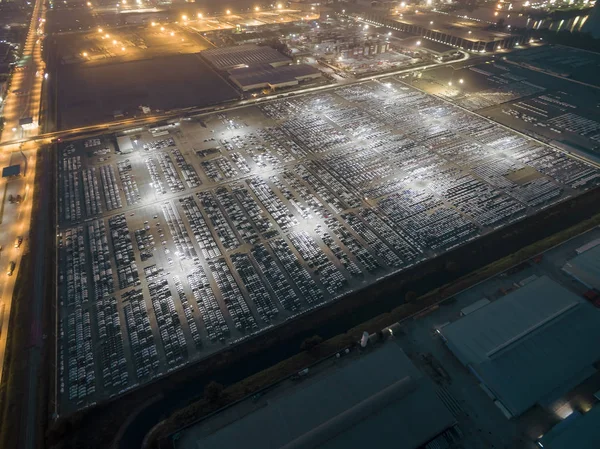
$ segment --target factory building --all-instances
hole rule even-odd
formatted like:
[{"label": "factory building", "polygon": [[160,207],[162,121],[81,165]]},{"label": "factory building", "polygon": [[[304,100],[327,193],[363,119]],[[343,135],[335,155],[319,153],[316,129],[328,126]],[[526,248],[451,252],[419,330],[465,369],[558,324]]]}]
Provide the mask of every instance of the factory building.
[{"label": "factory building", "polygon": [[590,33],[595,39],[600,39],[600,1],[596,1],[595,5],[591,13],[588,17],[581,31],[585,33]]},{"label": "factory building", "polygon": [[439,331],[448,347],[463,365],[468,368],[480,383],[481,387],[508,418],[518,417],[533,407],[538,406],[549,411],[572,390],[597,373],[596,365],[600,358],[600,345],[593,343],[600,340],[600,311],[578,296],[547,277],[543,276],[443,327]]},{"label": "factory building", "polygon": [[570,260],[563,266],[562,270],[588,288],[600,292],[600,240],[593,241],[590,247],[585,248],[577,256]]},{"label": "factory building", "polygon": [[456,420],[438,396],[433,381],[424,375],[410,360],[397,343],[391,341],[363,354],[351,354],[323,367],[317,366],[303,372],[302,378],[295,381],[291,380],[250,404],[250,400],[237,404],[178,434],[177,447],[181,449],[196,448],[217,449],[237,447],[241,444],[246,449],[331,449],[399,447],[405,449],[414,449],[426,447],[446,447],[459,441],[462,434],[455,428]]},{"label": "factory building", "polygon": [[267,46],[260,46],[251,44],[237,46],[211,49],[203,51],[200,54],[214,67],[219,70],[228,71],[234,69],[267,64],[273,67],[276,67],[290,64],[291,59],[272,48]]},{"label": "factory building", "polygon": [[563,421],[556,425],[547,433],[538,439],[538,447],[545,449],[596,449],[600,447],[600,406],[596,405],[592,409],[585,413],[575,411]]},{"label": "factory building", "polygon": [[307,80],[317,79],[321,77],[321,72],[317,69],[311,66],[304,64],[297,64],[275,67],[266,64],[266,65],[237,69],[230,71],[230,79],[244,92],[260,89],[268,88],[273,89],[295,86],[301,82]]},{"label": "factory building", "polygon": [[323,76],[319,70],[306,64],[291,64],[292,60],[271,47],[248,44],[237,46],[212,49],[201,52],[202,56],[218,70],[226,72],[232,83],[244,92],[260,89],[275,89],[295,86],[304,81],[317,79]]},{"label": "factory building", "polygon": [[491,30],[482,23],[457,17],[434,13],[420,13],[410,15],[406,14],[402,17],[373,12],[358,12],[353,15],[362,19],[367,22],[377,26],[383,26],[391,30],[398,31],[426,38],[435,42],[446,44],[455,48],[473,52],[490,52],[503,49],[509,49],[527,43],[529,39],[525,34],[513,34],[506,31]]}]

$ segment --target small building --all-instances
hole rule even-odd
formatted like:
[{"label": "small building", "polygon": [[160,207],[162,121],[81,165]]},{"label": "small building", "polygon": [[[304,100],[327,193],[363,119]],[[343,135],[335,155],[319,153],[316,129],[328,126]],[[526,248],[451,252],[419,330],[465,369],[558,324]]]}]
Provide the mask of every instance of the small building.
[{"label": "small building", "polygon": [[465,367],[473,373],[484,390],[507,417],[518,417],[535,405],[547,408],[597,372],[596,364],[600,359],[600,345],[593,343],[600,341],[600,312],[573,293],[547,277],[542,276],[505,296],[439,329],[448,347]]},{"label": "small building", "polygon": [[594,289],[600,292],[600,245],[596,245],[586,250],[567,262],[562,268],[563,271],[587,287],[587,288]]},{"label": "small building", "polygon": [[130,153],[134,151],[134,148],[133,143],[130,137],[128,136],[118,136],[117,139],[117,143],[119,151],[124,154]]},{"label": "small building", "polygon": [[301,81],[316,79],[322,76],[321,72],[317,69],[311,66],[304,64],[295,64],[286,66],[274,67],[267,65],[237,69],[230,72],[230,79],[244,92],[260,89],[269,88],[274,89],[298,85]]},{"label": "small building", "polygon": [[400,447],[404,449],[414,449],[426,447],[447,447],[461,438],[455,428],[456,420],[438,396],[432,380],[424,375],[411,361],[397,343],[390,341],[363,355],[352,354],[329,365],[313,367],[305,371],[301,381],[288,381],[253,402],[248,400],[225,409],[203,421],[178,433],[177,444],[178,449],[202,448],[207,449],[233,448],[241,445],[244,449],[334,449]]},{"label": "small building", "polygon": [[14,165],[8,166],[3,168],[2,173],[2,177],[5,178],[12,178],[19,177],[21,174],[21,166],[17,164],[18,165]]}]

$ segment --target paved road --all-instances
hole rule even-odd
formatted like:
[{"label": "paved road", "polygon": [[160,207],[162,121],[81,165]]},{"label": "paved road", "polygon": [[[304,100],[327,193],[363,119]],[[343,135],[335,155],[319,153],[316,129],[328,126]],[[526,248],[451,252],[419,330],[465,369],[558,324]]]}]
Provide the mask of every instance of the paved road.
[{"label": "paved road", "polygon": [[[4,366],[4,361],[15,280],[18,275],[22,253],[31,247],[28,237],[31,218],[37,148],[34,141],[23,145],[8,145],[4,147],[0,159],[2,163],[20,163],[25,176],[17,180],[5,181],[0,185],[2,216],[2,225],[0,233],[0,243],[3,247],[0,270],[0,368],[0,383]],[[5,127],[2,137],[3,142],[13,140],[15,136],[31,138],[38,134],[39,114],[45,67],[41,54],[41,41],[45,19],[45,6],[43,0],[36,0],[20,64],[23,68],[13,75],[11,93],[7,96],[4,107]],[[29,340],[26,344],[29,352],[25,354],[17,354],[18,357],[28,357],[26,398],[22,413],[18,447],[28,449],[36,447],[38,427],[36,423],[38,408],[37,390],[40,371],[42,335],[42,323],[41,316],[44,293],[37,290],[43,289],[43,278],[44,270],[36,270],[35,288],[38,295],[33,303],[33,319],[31,323]],[[8,204],[7,194],[13,190],[25,198],[19,205]],[[6,276],[1,270],[12,260],[17,265],[12,276]],[[19,120],[31,116],[33,124],[30,130],[21,130]],[[47,208],[49,189],[42,189],[42,208]],[[23,236],[24,240],[21,248],[14,248],[14,242],[17,236]],[[34,263],[39,267],[44,267],[43,252]],[[42,221],[48,216],[47,211],[42,210],[38,217]],[[36,245],[43,244],[43,234],[37,238]],[[44,169],[49,173],[49,166]],[[21,153],[22,148],[27,152]]]},{"label": "paved road", "polygon": [[[8,181],[3,179],[0,185],[1,211],[2,226],[0,230],[0,244],[3,248],[0,258],[0,367],[4,368],[4,358],[6,346],[6,337],[9,331],[9,319],[12,306],[12,295],[23,248],[14,249],[14,242],[17,236],[25,236],[25,241],[23,247],[27,247],[26,237],[28,233],[31,211],[31,199],[33,195],[33,181],[35,174],[35,148],[31,145],[25,146],[33,152],[20,153],[21,146],[9,145],[0,156],[0,163],[3,167],[9,164],[20,164],[25,174],[24,178]],[[36,124],[39,119],[39,110],[44,67],[42,59],[39,36],[43,28],[45,9],[42,0],[36,0],[25,45],[22,60],[27,61],[25,69],[14,74],[12,85],[12,93],[7,96],[4,111],[6,126],[1,140],[6,141],[14,137],[13,127],[19,129],[19,119],[31,116]],[[9,204],[7,197],[10,193],[22,195],[25,199],[20,205]],[[16,269],[12,276],[6,276],[3,271],[7,268],[10,261],[16,262]],[[28,132],[32,137],[37,133],[37,127]],[[26,164],[23,160],[23,154],[28,159]],[[2,380],[2,369],[0,369],[0,383]],[[15,90],[21,94],[14,94]]]},{"label": "paved road", "polygon": [[463,64],[471,58],[477,57],[477,62],[469,62],[473,64],[479,63],[485,59],[482,57],[465,54],[464,59],[459,61],[451,61],[444,63],[439,63],[385,73],[359,79],[345,79],[339,83],[302,89],[291,92],[256,98],[242,100],[226,105],[195,108],[195,107],[174,110],[156,115],[151,115],[108,122],[92,125],[45,133],[1,142],[0,147],[13,147],[25,143],[32,143],[47,144],[58,138],[64,140],[79,140],[83,134],[89,137],[103,134],[117,132],[124,129],[140,126],[146,126],[172,119],[180,118],[185,114],[189,116],[212,113],[216,111],[228,111],[289,96],[293,96],[334,89],[344,85],[356,84],[401,74],[425,70],[446,65],[452,65]]}]

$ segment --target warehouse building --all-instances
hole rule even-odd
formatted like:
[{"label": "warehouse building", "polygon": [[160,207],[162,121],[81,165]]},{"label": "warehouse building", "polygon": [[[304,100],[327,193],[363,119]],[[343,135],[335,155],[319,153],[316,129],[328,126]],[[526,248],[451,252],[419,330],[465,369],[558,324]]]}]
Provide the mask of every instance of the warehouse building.
[{"label": "warehouse building", "polygon": [[490,29],[487,24],[459,17],[437,13],[429,13],[403,14],[402,16],[388,15],[376,12],[362,12],[354,14],[367,22],[379,26],[383,26],[389,29],[422,37],[451,46],[458,49],[475,52],[490,52],[503,49],[509,49],[527,43],[530,38],[525,34],[513,34],[506,30],[502,31]]},{"label": "warehouse building", "polygon": [[399,46],[415,51],[423,51],[437,58],[444,58],[452,56],[460,52],[456,48],[446,44],[421,37],[417,36],[405,39],[399,42]]},{"label": "warehouse building", "polygon": [[117,143],[118,149],[121,153],[126,154],[130,153],[134,151],[134,145],[130,137],[128,136],[118,136],[117,139]]},{"label": "warehouse building", "polygon": [[500,410],[508,417],[517,417],[536,405],[550,410],[553,404],[597,372],[594,364],[600,360],[600,345],[590,343],[600,341],[600,312],[582,299],[546,276],[542,276],[509,294],[439,329],[448,347],[465,367],[471,371]]},{"label": "warehouse building", "polygon": [[433,382],[419,371],[396,343],[391,341],[367,354],[347,356],[323,368],[315,367],[301,380],[289,381],[250,405],[251,399],[235,405],[178,434],[177,447],[183,449],[218,449],[242,446],[246,449],[334,449],[384,447],[421,448],[433,441],[429,447],[444,447],[460,438],[455,419],[436,394]]},{"label": "warehouse building", "polygon": [[568,417],[555,426],[538,440],[538,444],[541,448],[548,449],[596,449],[600,447],[600,406],[598,404],[586,413],[583,414],[576,410]]},{"label": "warehouse building", "polygon": [[567,262],[563,267],[562,270],[580,282],[588,288],[596,290],[600,292],[600,245],[596,245],[589,249],[588,249]]},{"label": "warehouse building", "polygon": [[260,46],[252,44],[247,44],[238,46],[218,48],[202,51],[200,54],[213,66],[218,70],[227,71],[234,69],[255,66],[269,65],[273,67],[291,64],[291,59],[285,56],[273,48],[266,46]]},{"label": "warehouse building", "polygon": [[230,78],[239,88],[245,92],[260,89],[269,88],[274,90],[278,88],[288,87],[298,85],[301,81],[317,79],[321,77],[321,72],[317,69],[311,66],[304,64],[296,64],[285,66],[273,67],[269,65],[263,65],[255,67],[242,68],[230,71]]}]

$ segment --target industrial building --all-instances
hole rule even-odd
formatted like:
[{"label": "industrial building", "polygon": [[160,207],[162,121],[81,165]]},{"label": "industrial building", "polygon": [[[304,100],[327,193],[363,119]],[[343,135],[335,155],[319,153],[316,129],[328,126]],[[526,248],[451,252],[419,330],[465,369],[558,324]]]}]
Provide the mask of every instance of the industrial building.
[{"label": "industrial building", "polygon": [[274,67],[266,64],[260,66],[237,69],[230,71],[230,78],[243,92],[259,89],[269,88],[274,89],[294,86],[305,80],[309,80],[316,79],[321,77],[321,72],[317,69],[311,66],[304,64],[299,64]]},{"label": "industrial building", "polygon": [[21,174],[21,167],[18,163],[17,165],[11,165],[3,168],[2,173],[2,178],[12,178],[19,177]]},{"label": "industrial building", "polygon": [[118,150],[122,153],[125,154],[130,153],[134,151],[134,145],[130,137],[128,136],[118,136],[117,139]]},{"label": "industrial building", "polygon": [[566,263],[562,269],[565,272],[577,280],[590,289],[594,289],[600,292],[600,244],[596,241],[596,245],[584,251]]},{"label": "industrial building", "polygon": [[573,293],[547,277],[543,276],[532,281],[503,297],[439,329],[448,347],[464,366],[468,368],[501,411],[508,417],[517,417],[536,405],[549,410],[554,403],[597,372],[595,364],[600,358],[600,346],[589,342],[600,341],[600,312]]},{"label": "industrial building", "polygon": [[555,426],[538,440],[538,444],[541,448],[548,449],[570,449],[574,448],[581,449],[597,449],[600,445],[600,406],[597,405],[584,414],[576,410],[568,417]]},{"label": "industrial building", "polygon": [[512,48],[528,42],[528,37],[524,35],[512,34],[506,30],[495,30],[490,28],[488,24],[454,16],[437,13],[420,13],[397,15],[387,15],[377,12],[361,12],[353,15],[360,16],[364,21],[393,30],[416,35],[460,49],[475,52],[489,52],[497,50]]},{"label": "industrial building", "polygon": [[292,60],[269,46],[245,45],[207,50],[201,53],[216,69],[227,72],[232,83],[244,92],[266,88],[275,89],[295,86],[304,81],[321,77],[321,72],[314,67],[304,64],[291,64]]},{"label": "industrial building", "polygon": [[591,34],[594,38],[599,39],[600,37],[600,2],[596,1],[595,5],[591,13],[587,19],[581,31],[585,33]]},{"label": "industrial building", "polygon": [[213,66],[219,70],[228,71],[234,69],[262,65],[268,65],[275,67],[290,64],[291,59],[285,56],[273,48],[266,46],[260,46],[252,44],[248,44],[232,47],[218,48],[202,51],[200,54]]},{"label": "industrial building", "polygon": [[456,420],[436,394],[433,382],[418,370],[399,346],[392,341],[363,355],[348,355],[348,360],[340,359],[326,367],[315,367],[299,380],[292,381],[259,399],[245,401],[221,412],[199,424],[179,433],[177,448],[198,448],[209,449],[236,447],[242,442],[245,449],[333,449],[369,447],[401,447],[405,449],[421,448],[433,441],[430,447],[442,447],[436,439],[446,444],[450,441],[458,441],[460,432],[454,429]]},{"label": "industrial building", "polygon": [[417,36],[404,39],[399,43],[399,46],[415,51],[423,51],[437,58],[445,58],[460,53],[456,48],[449,45],[426,38]]}]

